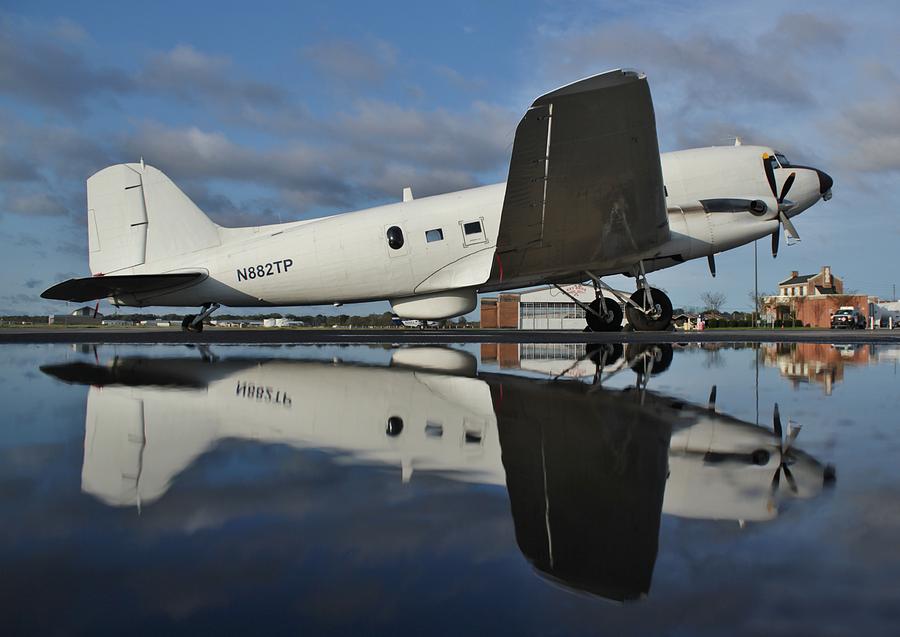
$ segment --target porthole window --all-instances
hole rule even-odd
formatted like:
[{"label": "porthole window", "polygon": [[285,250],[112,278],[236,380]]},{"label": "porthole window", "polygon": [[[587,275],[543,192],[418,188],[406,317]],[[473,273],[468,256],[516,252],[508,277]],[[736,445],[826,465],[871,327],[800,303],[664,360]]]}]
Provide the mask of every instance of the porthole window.
[{"label": "porthole window", "polygon": [[402,432],[404,424],[402,419],[398,416],[390,416],[387,422],[386,431],[387,436],[396,437]]},{"label": "porthole window", "polygon": [[443,231],[440,227],[436,229],[426,230],[425,234],[427,242],[434,242],[443,240]]},{"label": "porthole window", "polygon": [[404,239],[402,230],[397,226],[391,226],[386,233],[387,240],[390,247],[395,250],[402,248],[404,244]]}]

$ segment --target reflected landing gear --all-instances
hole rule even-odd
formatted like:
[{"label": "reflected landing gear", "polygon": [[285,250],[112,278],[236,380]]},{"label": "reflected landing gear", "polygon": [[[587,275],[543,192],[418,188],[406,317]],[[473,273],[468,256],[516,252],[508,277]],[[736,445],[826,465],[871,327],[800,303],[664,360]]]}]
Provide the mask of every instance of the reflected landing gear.
[{"label": "reflected landing gear", "polygon": [[221,307],[219,303],[208,303],[203,305],[201,313],[197,315],[189,315],[185,316],[182,322],[182,331],[186,332],[199,333],[203,331],[203,322],[214,312]]}]

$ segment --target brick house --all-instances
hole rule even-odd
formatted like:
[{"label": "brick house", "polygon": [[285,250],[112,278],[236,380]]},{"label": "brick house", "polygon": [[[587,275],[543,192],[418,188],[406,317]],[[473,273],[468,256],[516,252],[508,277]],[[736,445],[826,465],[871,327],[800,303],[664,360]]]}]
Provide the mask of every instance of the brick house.
[{"label": "brick house", "polygon": [[851,306],[856,308],[867,317],[872,315],[872,305],[877,299],[864,294],[845,294],[843,280],[832,273],[831,267],[826,265],[817,274],[800,275],[797,271],[791,271],[791,276],[780,282],[778,295],[765,297],[763,301],[763,318],[768,321],[794,318],[804,325],[815,327],[830,327],[831,317],[841,306]]},{"label": "brick house", "polygon": [[842,279],[833,275],[830,266],[826,265],[817,274],[799,275],[797,271],[792,271],[790,277],[779,283],[779,296],[789,297],[794,296],[811,296],[833,294],[844,294],[844,287]]}]

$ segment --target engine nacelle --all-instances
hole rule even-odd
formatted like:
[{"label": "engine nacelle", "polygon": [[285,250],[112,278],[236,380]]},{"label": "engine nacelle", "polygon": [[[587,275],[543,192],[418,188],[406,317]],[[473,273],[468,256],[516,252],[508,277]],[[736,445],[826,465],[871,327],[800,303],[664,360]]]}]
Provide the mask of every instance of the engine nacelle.
[{"label": "engine nacelle", "polygon": [[476,308],[477,298],[474,288],[465,288],[390,300],[393,311],[401,318],[408,319],[436,320],[460,316],[470,312]]}]

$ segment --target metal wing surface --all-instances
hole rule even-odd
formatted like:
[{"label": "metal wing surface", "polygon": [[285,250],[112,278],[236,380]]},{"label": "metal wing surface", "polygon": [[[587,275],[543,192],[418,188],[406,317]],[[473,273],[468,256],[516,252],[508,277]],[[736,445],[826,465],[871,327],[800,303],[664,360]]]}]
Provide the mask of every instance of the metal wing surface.
[{"label": "metal wing surface", "polygon": [[587,78],[546,94],[535,100],[518,125],[513,147],[494,264],[490,279],[482,290],[499,289],[550,281],[585,280],[584,270],[614,271],[632,267],[639,255],[669,240],[669,229],[653,105],[646,76],[638,72],[617,70]]}]

